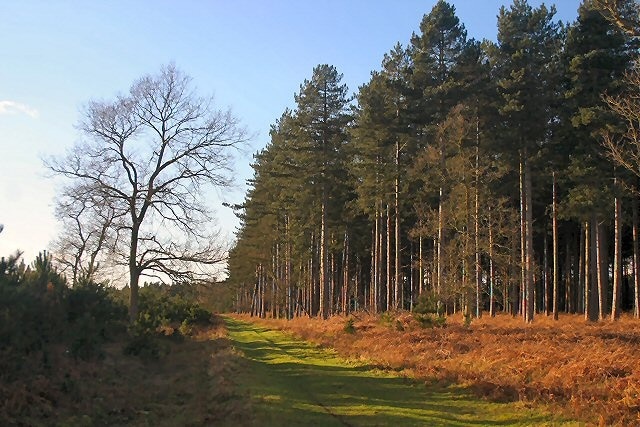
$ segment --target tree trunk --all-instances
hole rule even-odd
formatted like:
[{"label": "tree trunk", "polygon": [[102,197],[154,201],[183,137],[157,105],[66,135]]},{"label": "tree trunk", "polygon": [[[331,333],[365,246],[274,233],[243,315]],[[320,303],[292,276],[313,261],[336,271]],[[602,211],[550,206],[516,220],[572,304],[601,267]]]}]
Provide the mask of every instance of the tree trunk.
[{"label": "tree trunk", "polygon": [[[329,312],[329,316],[333,316],[335,313],[336,291],[337,286],[336,275],[337,270],[336,266],[335,255],[332,251],[329,257],[329,267],[328,271],[329,279],[329,299],[328,297],[329,306],[328,310]],[[332,235],[331,242],[331,246],[335,243]]]},{"label": "tree trunk", "polygon": [[410,297],[409,302],[409,311],[413,311],[415,299],[415,263],[414,248],[414,244],[411,240],[410,249],[410,262],[409,264],[410,268],[409,281]]},{"label": "tree trunk", "polygon": [[597,221],[594,214],[590,221],[585,224],[585,314],[586,320],[596,322],[599,317],[598,292],[597,242]]},{"label": "tree trunk", "polygon": [[329,263],[328,252],[327,221],[327,211],[328,197],[324,188],[322,194],[321,219],[320,242],[320,306],[319,311],[324,320],[329,317],[329,280],[328,261]]},{"label": "tree trunk", "polygon": [[637,197],[633,194],[632,205],[632,219],[633,251],[633,271],[634,293],[634,316],[636,319],[640,318],[640,255],[638,229],[638,204]]},{"label": "tree trunk", "polygon": [[552,199],[552,223],[553,245],[553,319],[558,320],[558,297],[559,278],[558,241],[557,207],[557,187],[556,174],[554,171],[552,175],[553,180]]},{"label": "tree trunk", "polygon": [[130,270],[130,278],[129,313],[129,317],[130,323],[134,323],[137,320],[139,308],[139,279],[140,275],[136,267]]},{"label": "tree trunk", "polygon": [[291,277],[292,276],[291,253],[291,243],[290,228],[289,217],[288,214],[285,218],[285,233],[286,237],[285,239],[286,243],[285,260],[285,281],[287,292],[287,319],[292,319],[294,312],[293,293]]},{"label": "tree trunk", "polygon": [[527,242],[526,223],[526,200],[524,176],[524,162],[522,154],[520,154],[519,173],[520,206],[520,238],[521,260],[521,288],[519,293],[522,297],[520,299],[520,313],[526,321],[526,297],[527,269],[526,246]]},{"label": "tree trunk", "polygon": [[572,269],[572,265],[575,265],[575,257],[571,256],[570,238],[566,235],[565,250],[565,266],[564,271],[565,275],[564,279],[565,285],[565,309],[566,313],[575,313],[575,308],[574,295],[575,293],[573,284],[575,283],[575,279],[573,278],[571,273]]},{"label": "tree trunk", "polygon": [[320,308],[321,289],[322,285],[320,277],[320,272],[318,269],[320,262],[317,262],[318,258],[319,247],[316,235],[314,230],[311,237],[311,255],[309,261],[309,278],[310,282],[309,291],[309,306],[311,307],[310,314],[312,316],[317,316],[321,313]]},{"label": "tree trunk", "polygon": [[494,273],[493,250],[493,226],[492,221],[491,210],[489,207],[489,246],[488,250],[489,262],[489,279],[490,301],[490,317],[495,317],[495,307],[494,284],[495,275]]},{"label": "tree trunk", "polygon": [[598,304],[598,316],[599,320],[604,320],[606,311],[608,280],[608,265],[605,246],[606,239],[603,224],[596,224],[596,250],[597,264],[596,262],[597,276]]},{"label": "tree trunk", "polygon": [[350,261],[349,258],[349,242],[348,233],[349,232],[345,231],[343,248],[343,274],[342,297],[342,314],[347,315],[350,309],[349,298],[349,281],[350,283],[349,266]]},{"label": "tree trunk", "polygon": [[621,202],[619,197],[616,197],[614,203],[614,251],[613,284],[613,298],[611,312],[611,320],[618,320],[620,313],[621,291],[621,278],[622,270],[621,266],[622,260],[621,249]]},{"label": "tree trunk", "polygon": [[399,182],[400,172],[399,168],[400,152],[400,147],[399,142],[396,137],[396,149],[395,164],[396,168],[395,185],[395,201],[394,199],[395,222],[394,226],[395,232],[394,240],[395,246],[395,262],[394,275],[395,297],[395,301],[394,308],[398,309],[401,302],[402,293],[401,272],[401,264],[400,259],[401,255],[400,242],[400,218],[399,195]]},{"label": "tree trunk", "polygon": [[384,244],[384,228],[382,208],[383,202],[380,200],[380,206],[378,220],[377,251],[377,280],[376,285],[377,285],[375,298],[376,298],[376,311],[382,311],[384,307],[383,304],[383,281],[384,265],[383,260],[384,250],[383,252]]},{"label": "tree trunk", "polygon": [[386,229],[387,233],[386,238],[386,304],[386,310],[388,311],[392,309],[394,305],[393,296],[393,286],[392,279],[393,281],[392,268],[392,245],[391,243],[392,239],[391,212],[390,206],[387,202],[386,209]]},{"label": "tree trunk", "polygon": [[139,231],[139,225],[134,218],[133,222],[134,226],[132,228],[130,241],[129,260],[129,270],[130,280],[129,284],[130,288],[129,303],[129,320],[132,324],[137,320],[139,308],[138,306],[139,302],[139,285],[140,271],[137,264],[137,254]]},{"label": "tree trunk", "polygon": [[550,306],[551,308],[550,299],[549,274],[548,257],[548,237],[545,231],[543,246],[543,270],[542,274],[543,286],[543,309],[546,316],[550,316]]},{"label": "tree trunk", "polygon": [[526,295],[527,293],[526,320],[530,324],[534,318],[534,297],[533,258],[533,230],[532,207],[532,183],[530,167],[527,153],[525,149],[524,167],[525,183],[525,215],[526,223],[525,225],[526,243],[525,247],[526,251]]},{"label": "tree trunk", "polygon": [[443,271],[443,254],[444,234],[443,201],[443,190],[442,185],[439,190],[438,222],[437,248],[436,265],[436,292],[439,297],[441,293]]},{"label": "tree trunk", "polygon": [[576,291],[577,300],[576,301],[576,312],[582,313],[586,315],[587,310],[585,297],[587,294],[587,287],[588,281],[587,277],[588,271],[587,263],[588,253],[587,255],[588,247],[588,223],[586,221],[581,225],[579,243],[579,270],[578,285]]},{"label": "tree trunk", "polygon": [[[474,241],[475,263],[474,269],[475,273],[476,305],[476,316],[480,318],[482,311],[482,297],[481,264],[479,236],[480,232],[479,221],[479,198],[480,200],[479,191],[480,177],[479,161],[480,129],[478,112],[477,107],[475,111],[476,125],[475,163],[474,184]],[[490,305],[493,306],[494,302],[492,289],[490,299]],[[492,313],[492,308],[489,309]],[[491,224],[489,226],[491,229]]]},{"label": "tree trunk", "polygon": [[422,295],[424,284],[424,275],[423,252],[423,238],[421,234],[419,237],[419,259],[418,263],[419,267],[418,280],[419,278],[418,289],[418,296]]},{"label": "tree trunk", "polygon": [[376,298],[378,287],[378,238],[379,232],[378,228],[379,222],[377,204],[376,202],[375,217],[375,221],[372,230],[371,260],[371,271],[369,293],[369,305],[373,312],[377,314],[377,296]]}]

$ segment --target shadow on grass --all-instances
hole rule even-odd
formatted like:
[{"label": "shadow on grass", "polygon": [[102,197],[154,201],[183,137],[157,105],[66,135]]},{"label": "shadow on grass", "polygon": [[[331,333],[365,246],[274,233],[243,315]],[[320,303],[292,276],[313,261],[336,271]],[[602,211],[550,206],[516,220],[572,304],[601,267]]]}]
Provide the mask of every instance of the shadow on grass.
[{"label": "shadow on grass", "polygon": [[255,325],[228,318],[227,325],[233,345],[245,355],[247,367],[238,379],[241,386],[252,396],[256,419],[265,426],[288,425],[337,425],[360,426],[376,425],[421,426],[429,425],[454,426],[487,425],[535,425],[554,424],[549,417],[512,405],[500,404],[477,400],[458,388],[446,388],[438,386],[429,386],[375,369],[368,365],[356,365],[339,358],[332,352],[292,338],[282,333],[265,329]]}]

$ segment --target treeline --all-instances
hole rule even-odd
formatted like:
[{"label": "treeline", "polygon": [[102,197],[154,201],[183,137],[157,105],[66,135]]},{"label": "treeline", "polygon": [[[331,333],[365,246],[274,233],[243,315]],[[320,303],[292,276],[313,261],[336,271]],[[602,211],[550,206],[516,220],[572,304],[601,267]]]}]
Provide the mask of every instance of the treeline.
[{"label": "treeline", "polygon": [[[469,38],[452,5],[442,0],[421,20],[420,32],[412,35],[406,46],[397,43],[384,57],[381,66],[351,99],[336,67],[319,64],[295,96],[296,109],[285,111],[271,129],[269,144],[254,157],[254,176],[244,204],[236,207],[241,223],[229,262],[229,280],[236,288],[236,309],[262,316],[326,316],[362,309],[372,312],[413,308],[419,297],[436,300],[441,310],[477,316],[504,311],[531,321],[536,313],[584,313],[589,320],[617,317],[623,309],[639,314],[638,183],[637,164],[624,165],[611,159],[630,137],[628,122],[610,106],[638,91],[629,84],[637,48],[636,37],[620,29],[601,9],[603,2],[584,0],[575,22],[568,25],[554,20],[555,7],[531,7],[526,0],[517,0],[498,12],[497,43]],[[636,1],[615,1],[617,18],[629,23],[639,14]]]}]

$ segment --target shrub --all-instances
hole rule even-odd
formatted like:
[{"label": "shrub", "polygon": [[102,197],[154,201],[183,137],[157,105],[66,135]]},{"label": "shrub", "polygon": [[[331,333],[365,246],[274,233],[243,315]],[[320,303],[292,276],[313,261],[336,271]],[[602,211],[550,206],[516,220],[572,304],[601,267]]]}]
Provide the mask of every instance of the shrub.
[{"label": "shrub", "polygon": [[350,318],[346,320],[343,330],[345,330],[343,331],[349,334],[353,334],[356,332],[355,323],[353,318]]},{"label": "shrub", "polygon": [[134,326],[130,331],[130,337],[122,352],[126,355],[136,356],[146,361],[157,360],[160,358],[162,351],[160,344],[157,337],[148,331]]},{"label": "shrub", "polygon": [[68,331],[68,338],[70,342],[69,352],[75,358],[87,359],[102,355],[100,346],[114,334],[124,332],[127,318],[127,310],[125,306],[111,296],[106,285],[83,280],[68,291],[66,302],[66,316],[69,324]]},{"label": "shrub", "polygon": [[139,315],[137,322],[139,326],[149,331],[156,331],[163,327],[180,325],[184,324],[183,330],[190,332],[191,329],[186,327],[198,324],[204,325],[210,322],[211,314],[209,311],[201,307],[195,302],[190,290],[187,285],[171,285],[151,284],[141,288],[140,293]]},{"label": "shrub", "polygon": [[379,320],[382,325],[385,325],[391,327],[393,324],[395,319],[394,318],[393,314],[389,312],[384,312],[380,315]]},{"label": "shrub", "polygon": [[[22,369],[14,363],[35,352],[41,352],[45,357],[49,352],[48,346],[53,343],[67,345],[72,357],[84,359],[101,355],[100,347],[111,332],[123,331],[126,320],[126,308],[112,298],[106,285],[85,281],[72,288],[68,287],[65,278],[53,268],[51,254],[44,252],[39,255],[31,266],[27,267],[20,260],[20,255],[0,259],[0,341],[5,349],[0,359],[0,371],[19,373]],[[46,368],[44,361],[42,367]]]},{"label": "shrub", "polygon": [[421,327],[425,328],[442,327],[446,327],[446,317],[432,314],[424,314],[414,313],[414,318],[418,323]]},{"label": "shrub", "polygon": [[425,293],[419,297],[413,311],[413,316],[420,326],[424,328],[442,327],[446,327],[446,318],[443,313],[442,306],[437,298],[433,295]]},{"label": "shrub", "polygon": [[435,314],[439,316],[444,316],[443,306],[436,296],[428,293],[423,293],[418,299],[414,305],[413,312],[419,314]]}]

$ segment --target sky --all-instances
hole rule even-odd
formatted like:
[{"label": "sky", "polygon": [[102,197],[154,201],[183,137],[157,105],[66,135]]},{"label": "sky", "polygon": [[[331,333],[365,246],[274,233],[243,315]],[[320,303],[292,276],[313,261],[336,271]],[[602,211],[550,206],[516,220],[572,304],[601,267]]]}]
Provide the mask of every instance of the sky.
[{"label": "sky", "polygon": [[[230,209],[223,207],[221,202],[240,203],[244,199],[245,183],[252,175],[251,154],[266,146],[270,126],[279,118],[285,109],[294,107],[294,96],[304,79],[310,78],[314,66],[325,63],[336,66],[352,93],[369,80],[371,71],[379,69],[382,58],[396,43],[407,44],[413,32],[418,32],[421,18],[430,11],[436,0],[119,0],[66,0],[0,0],[0,222],[5,228],[0,234],[0,256],[7,256],[20,249],[27,264],[48,246],[60,229],[53,213],[54,197],[62,182],[50,176],[42,163],[44,158],[63,155],[81,137],[76,127],[82,107],[91,100],[110,100],[127,91],[135,80],[147,74],[156,74],[162,66],[172,63],[192,78],[199,95],[213,96],[219,109],[230,108],[253,136],[246,154],[236,160],[236,187],[212,196],[209,202],[216,212],[224,234],[231,237],[238,223]],[[471,38],[496,40],[497,15],[501,5],[509,6],[510,0],[450,0]],[[580,0],[556,0],[557,20],[575,21]],[[541,5],[541,0],[528,0],[532,6]]]}]

